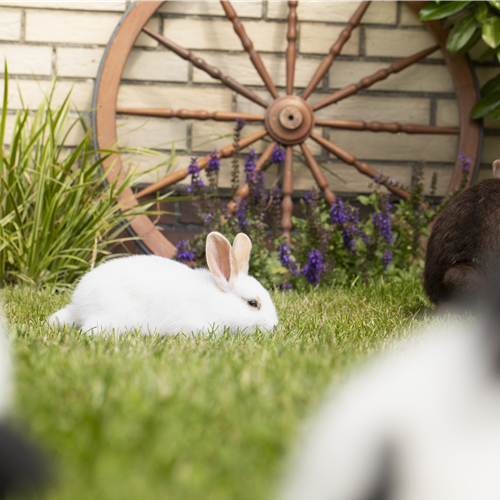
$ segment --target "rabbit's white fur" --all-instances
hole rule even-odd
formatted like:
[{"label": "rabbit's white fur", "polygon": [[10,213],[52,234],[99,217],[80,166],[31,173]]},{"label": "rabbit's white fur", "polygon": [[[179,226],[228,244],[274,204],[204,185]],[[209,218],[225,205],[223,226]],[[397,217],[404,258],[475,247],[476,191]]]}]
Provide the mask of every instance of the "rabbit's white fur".
[{"label": "rabbit's white fur", "polygon": [[475,498],[486,500],[500,499],[500,376],[495,370],[494,352],[483,328],[478,324],[448,325],[447,330],[397,353],[390,359],[386,356],[347,382],[339,392],[328,400],[310,426],[298,454],[298,459],[287,479],[281,499],[286,500],[362,500],[374,498],[392,500],[468,500]]},{"label": "rabbit's white fur", "polygon": [[[138,330],[144,335],[153,334],[165,335],[179,333],[204,333],[214,331],[221,334],[226,329],[233,333],[239,332],[248,333],[258,328],[269,331],[275,327],[278,321],[275,308],[269,294],[257,280],[247,274],[251,242],[245,234],[236,236],[234,247],[221,234],[213,232],[207,237],[207,259],[210,269],[192,269],[182,263],[156,256],[134,256],[112,260],[99,266],[84,276],[75,290],[71,303],[51,316],[48,320],[51,325],[73,324],[84,332],[101,334],[102,330],[120,332]],[[247,303],[252,300],[258,301],[258,307],[252,307]]]},{"label": "rabbit's white fur", "polygon": [[6,334],[6,328],[4,320],[0,316],[0,419],[2,419],[6,414],[10,404],[12,388],[12,368],[9,343]]}]

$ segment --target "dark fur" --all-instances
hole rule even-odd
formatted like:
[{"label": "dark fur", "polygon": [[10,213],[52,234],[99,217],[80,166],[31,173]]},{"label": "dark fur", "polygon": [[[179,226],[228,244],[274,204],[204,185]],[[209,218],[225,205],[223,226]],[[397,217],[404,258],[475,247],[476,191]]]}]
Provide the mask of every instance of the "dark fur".
[{"label": "dark fur", "polygon": [[488,284],[489,277],[497,276],[500,260],[500,179],[488,179],[466,189],[455,197],[437,218],[428,242],[424,274],[424,288],[433,303],[449,301],[458,296],[473,295]]},{"label": "dark fur", "polygon": [[9,498],[13,497],[18,498],[32,494],[44,486],[48,478],[48,468],[45,458],[39,450],[29,441],[9,424],[4,422],[0,422],[0,499]]}]

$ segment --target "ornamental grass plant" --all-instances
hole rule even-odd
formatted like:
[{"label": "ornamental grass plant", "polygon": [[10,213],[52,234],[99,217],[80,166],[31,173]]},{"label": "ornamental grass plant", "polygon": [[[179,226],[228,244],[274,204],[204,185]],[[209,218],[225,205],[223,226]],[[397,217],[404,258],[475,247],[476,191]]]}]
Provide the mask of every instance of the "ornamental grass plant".
[{"label": "ornamental grass plant", "polygon": [[[128,208],[121,208],[118,199],[125,189],[138,182],[138,176],[132,171],[119,182],[106,182],[106,171],[102,166],[104,161],[117,151],[94,151],[92,144],[92,131],[88,130],[81,116],[71,123],[70,114],[69,93],[60,106],[53,109],[54,80],[38,109],[34,113],[25,108],[17,112],[10,142],[5,135],[7,127],[8,72],[6,66],[0,129],[0,283],[22,283],[59,288],[69,286],[92,267],[97,265],[110,254],[110,246],[132,238],[121,236],[130,219],[140,214],[153,214],[149,207],[163,198]],[[83,139],[73,148],[66,147],[69,135],[79,123],[85,131]]]}]

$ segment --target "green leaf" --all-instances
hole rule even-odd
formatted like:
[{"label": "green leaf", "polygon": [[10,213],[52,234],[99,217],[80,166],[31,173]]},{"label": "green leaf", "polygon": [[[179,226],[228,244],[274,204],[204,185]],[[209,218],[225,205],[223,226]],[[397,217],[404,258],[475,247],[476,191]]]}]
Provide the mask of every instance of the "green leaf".
[{"label": "green leaf", "polygon": [[481,38],[481,30],[477,28],[473,35],[467,43],[458,51],[457,50],[457,54],[462,56],[466,54]]},{"label": "green leaf", "polygon": [[452,53],[456,52],[462,48],[467,44],[474,34],[476,30],[477,22],[474,16],[468,16],[455,25],[450,32],[448,36],[446,47],[448,51]]},{"label": "green leaf", "polygon": [[487,2],[493,7],[499,11],[500,11],[500,1],[496,0],[491,0]]},{"label": "green leaf", "polygon": [[500,74],[488,81],[481,89],[481,97],[483,98],[490,94],[495,93],[495,92],[500,93]]},{"label": "green leaf", "polygon": [[478,101],[471,111],[470,118],[476,119],[481,118],[500,107],[500,93],[495,93],[482,98]]},{"label": "green leaf", "polygon": [[495,50],[493,48],[489,47],[481,54],[481,55],[478,60],[479,62],[483,62],[487,60],[492,58],[495,54]]},{"label": "green leaf", "polygon": [[486,44],[494,49],[500,45],[500,17],[492,17],[487,20],[483,25],[482,30],[482,38]]},{"label": "green leaf", "polygon": [[365,195],[361,195],[357,197],[357,200],[364,205],[369,205],[370,202],[368,197],[364,196]]},{"label": "green leaf", "polygon": [[498,108],[492,111],[489,115],[490,118],[494,120],[500,120],[500,107],[498,107]]},{"label": "green leaf", "polygon": [[486,21],[487,18],[489,13],[489,9],[487,4],[488,3],[480,1],[482,2],[477,2],[474,4],[476,7],[476,11],[475,16],[478,22],[482,23]]},{"label": "green leaf", "polygon": [[420,21],[424,21],[437,19],[441,19],[449,16],[460,11],[469,4],[472,3],[469,1],[450,1],[446,2],[441,2],[439,5],[434,2],[429,3],[420,10],[418,17]]},{"label": "green leaf", "polygon": [[497,58],[500,64],[500,47],[497,51]]}]

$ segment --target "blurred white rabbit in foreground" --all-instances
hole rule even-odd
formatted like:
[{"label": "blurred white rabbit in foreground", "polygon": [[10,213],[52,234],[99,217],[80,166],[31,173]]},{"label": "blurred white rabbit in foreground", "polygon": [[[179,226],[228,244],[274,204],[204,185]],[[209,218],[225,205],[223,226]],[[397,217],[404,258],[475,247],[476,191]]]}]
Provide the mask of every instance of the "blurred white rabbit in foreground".
[{"label": "blurred white rabbit in foreground", "polygon": [[20,433],[8,419],[12,389],[12,366],[9,347],[3,320],[0,316],[0,499],[9,498],[19,498],[27,494],[31,494],[45,483],[48,471],[43,457],[35,446]]},{"label": "blurred white rabbit in foreground", "polygon": [[286,479],[281,498],[287,500],[445,500],[500,499],[500,329],[497,324],[470,321],[443,323],[393,354],[386,354],[352,377],[323,406],[317,416],[310,422],[296,461]]},{"label": "blurred white rabbit in foreground", "polygon": [[50,325],[74,324],[77,328],[89,333],[100,333],[104,330],[120,332],[137,329],[144,335],[151,334],[200,333],[215,331],[220,335],[226,328],[232,333],[248,333],[257,329],[271,331],[278,323],[275,307],[267,290],[254,278],[248,275],[251,241],[244,233],[236,235],[232,246],[224,236],[217,232],[211,232],[206,239],[206,257],[209,269],[193,269],[179,262],[157,256],[139,255],[112,260],[101,265],[84,276],[76,287],[71,303],[48,318]]}]

